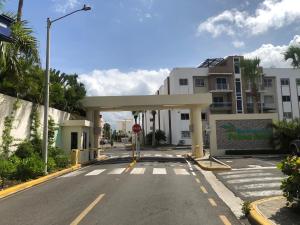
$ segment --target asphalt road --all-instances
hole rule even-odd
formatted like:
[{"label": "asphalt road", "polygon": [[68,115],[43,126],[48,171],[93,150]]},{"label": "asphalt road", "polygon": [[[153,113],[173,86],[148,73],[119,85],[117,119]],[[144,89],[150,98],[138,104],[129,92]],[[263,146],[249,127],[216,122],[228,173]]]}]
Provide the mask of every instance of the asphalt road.
[{"label": "asphalt road", "polygon": [[245,201],[254,201],[262,198],[283,195],[280,189],[281,181],[284,177],[282,173],[276,166],[283,158],[283,156],[278,157],[262,156],[256,156],[254,157],[239,157],[229,158],[231,157],[220,159],[225,163],[231,166],[233,170],[226,172],[215,172],[216,177],[236,195]]},{"label": "asphalt road", "polygon": [[145,157],[132,168],[128,169],[131,159],[127,157],[114,158],[90,166],[55,179],[48,182],[0,200],[0,212],[1,224],[10,225],[30,225],[34,224],[45,225],[85,224],[118,225],[146,225],[159,224],[166,225],[170,224],[205,225],[242,224],[234,216],[230,210],[216,195],[199,171],[194,170],[194,166],[189,163],[183,158],[173,154],[155,151],[162,156],[151,156]]}]

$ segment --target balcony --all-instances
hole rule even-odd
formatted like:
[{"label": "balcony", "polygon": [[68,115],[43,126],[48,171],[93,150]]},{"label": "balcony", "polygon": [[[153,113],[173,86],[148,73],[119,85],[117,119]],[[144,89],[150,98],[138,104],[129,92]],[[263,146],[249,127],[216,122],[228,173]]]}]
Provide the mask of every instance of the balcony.
[{"label": "balcony", "polygon": [[232,92],[232,90],[230,90],[229,84],[225,83],[216,83],[214,87],[215,88],[209,91],[212,92]]},{"label": "balcony", "polygon": [[[265,87],[264,89],[264,85],[260,84],[258,84],[258,92],[266,92]],[[248,84],[248,86],[246,90],[244,91],[247,93],[251,93],[252,91],[252,85],[250,84]]]},{"label": "balcony", "polygon": [[[273,112],[276,111],[276,107],[274,103],[258,103],[258,112],[261,113],[261,107],[263,107],[263,112],[271,112],[269,111]],[[254,103],[247,103],[247,112],[250,113],[254,113]]]},{"label": "balcony", "polygon": [[232,102],[213,102],[210,106],[211,110],[232,110]]}]

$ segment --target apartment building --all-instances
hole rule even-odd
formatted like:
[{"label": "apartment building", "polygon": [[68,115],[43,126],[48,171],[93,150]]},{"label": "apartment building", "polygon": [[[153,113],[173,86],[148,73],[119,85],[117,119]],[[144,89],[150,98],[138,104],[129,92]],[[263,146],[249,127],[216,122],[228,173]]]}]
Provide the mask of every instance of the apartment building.
[{"label": "apartment building", "polygon": [[[242,75],[240,63],[243,58],[242,56],[229,56],[224,59],[222,58],[206,59],[201,65],[196,68],[174,68],[156,93],[158,95],[192,94],[212,92],[213,104],[202,113],[204,139],[204,143],[207,139],[205,130],[209,130],[208,118],[212,114],[227,114],[270,113],[278,112],[278,119],[290,119],[299,117],[300,107],[300,70],[288,68],[261,68],[263,76],[256,82],[257,86],[255,93],[250,82]],[[184,109],[180,110],[161,110],[157,112],[156,123],[156,128],[165,131],[168,143],[177,144],[191,144],[191,136],[189,126],[189,110]],[[152,118],[151,113],[147,113],[146,127],[148,127],[146,133],[151,132],[152,124],[150,120]]]}]

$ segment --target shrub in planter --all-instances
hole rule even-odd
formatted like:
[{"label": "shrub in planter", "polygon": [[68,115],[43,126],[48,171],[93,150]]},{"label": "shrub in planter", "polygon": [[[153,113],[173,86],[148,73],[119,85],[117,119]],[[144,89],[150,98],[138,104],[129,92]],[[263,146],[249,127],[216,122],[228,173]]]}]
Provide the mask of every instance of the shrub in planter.
[{"label": "shrub in planter", "polygon": [[16,174],[16,178],[23,181],[36,178],[43,175],[44,173],[44,164],[40,157],[36,155],[33,155],[33,156],[21,160],[19,164],[17,165]]},{"label": "shrub in planter", "polygon": [[278,167],[284,174],[288,175],[288,177],[282,180],[281,188],[284,194],[283,195],[288,199],[286,200],[290,203],[296,202],[299,206],[300,202],[300,157],[294,156],[288,156],[287,158],[283,160],[279,165],[278,163]]},{"label": "shrub in planter", "polygon": [[23,159],[31,157],[34,153],[34,147],[30,141],[25,141],[20,144],[19,144],[17,149],[15,153],[15,155],[21,159]]},{"label": "shrub in planter", "polygon": [[50,157],[48,157],[47,166],[47,168],[48,172],[52,172],[56,170],[57,168],[56,162],[55,162],[54,158]]},{"label": "shrub in planter", "polygon": [[50,147],[49,150],[49,154],[54,160],[57,168],[65,168],[70,164],[70,160],[68,155],[67,155],[63,149],[56,147]]}]

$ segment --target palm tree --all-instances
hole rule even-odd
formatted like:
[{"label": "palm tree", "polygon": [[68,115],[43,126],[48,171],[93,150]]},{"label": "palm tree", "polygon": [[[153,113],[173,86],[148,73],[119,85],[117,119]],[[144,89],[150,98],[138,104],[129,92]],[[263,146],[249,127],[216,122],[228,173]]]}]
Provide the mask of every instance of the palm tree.
[{"label": "palm tree", "polygon": [[23,8],[23,0],[19,0],[18,6],[17,17],[17,21],[20,22],[21,20]]},{"label": "palm tree", "polygon": [[138,113],[140,112],[137,111],[132,111],[132,114],[134,118],[135,122],[136,125],[137,123]]},{"label": "palm tree", "polygon": [[153,123],[152,128],[152,147],[155,147],[156,143],[155,138],[155,129],[156,131],[155,126],[155,119],[156,111],[154,110],[151,111],[152,117],[152,125]]},{"label": "palm tree", "polygon": [[[245,81],[250,84],[250,95],[253,96],[253,107],[254,113],[258,113],[259,109],[259,103],[260,99],[259,86],[261,84],[262,74],[262,70],[260,66],[260,60],[259,58],[256,58],[252,59],[243,59],[241,63],[242,73],[242,75]],[[263,111],[261,106],[261,112]]]},{"label": "palm tree", "polygon": [[284,58],[286,61],[290,59],[292,60],[291,65],[295,68],[300,68],[300,47],[292,46],[290,46],[284,54]]}]

